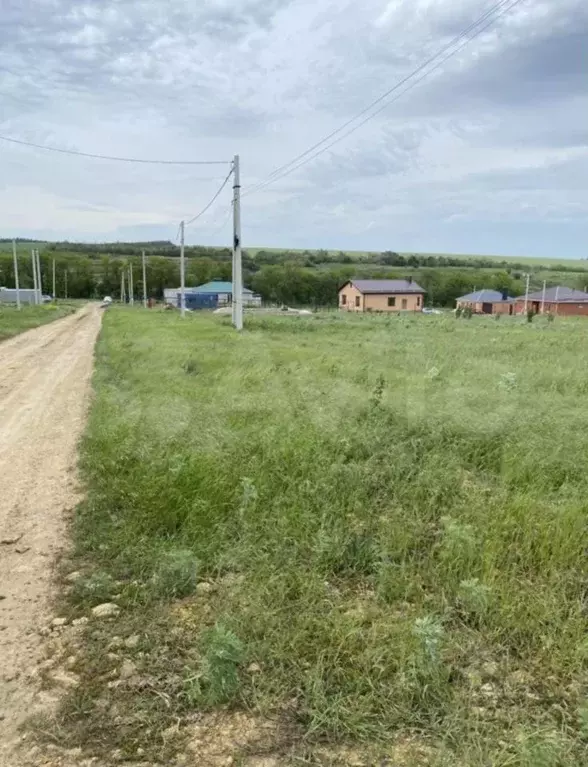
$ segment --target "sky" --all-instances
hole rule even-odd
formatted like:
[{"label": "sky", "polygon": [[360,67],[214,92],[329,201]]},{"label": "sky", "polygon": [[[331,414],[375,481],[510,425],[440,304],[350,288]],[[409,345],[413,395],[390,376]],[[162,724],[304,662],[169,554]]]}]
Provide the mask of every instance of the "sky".
[{"label": "sky", "polygon": [[[346,123],[438,53],[495,4],[493,0],[129,0],[3,0],[0,21],[0,136],[76,151],[135,158],[187,161],[226,161],[225,165],[139,165],[58,154],[0,141],[0,236],[93,241],[175,239],[180,219],[191,219],[209,202],[228,173],[233,155],[241,155],[243,246],[411,251],[572,258],[588,258],[588,4],[583,0],[523,0],[507,11],[513,0],[504,0],[500,19],[445,61],[437,60],[390,97],[377,115],[302,167],[255,192],[255,185]],[[187,243],[227,245],[231,242],[231,188],[227,185],[210,211],[186,230]]]}]

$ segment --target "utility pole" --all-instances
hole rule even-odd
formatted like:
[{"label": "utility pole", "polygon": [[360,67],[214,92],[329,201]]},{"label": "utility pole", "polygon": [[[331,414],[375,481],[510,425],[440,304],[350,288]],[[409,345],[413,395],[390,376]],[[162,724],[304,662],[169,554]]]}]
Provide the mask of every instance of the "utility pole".
[{"label": "utility pole", "polygon": [[33,281],[34,301],[35,305],[39,303],[38,298],[38,286],[37,275],[36,256],[34,248],[31,252],[32,263]]},{"label": "utility pole", "polygon": [[52,263],[52,293],[53,299],[55,302],[56,298],[56,263],[55,258],[53,258]]},{"label": "utility pole", "polygon": [[147,309],[147,294],[146,271],[146,262],[145,249],[142,252],[142,267],[143,289],[143,307]]},{"label": "utility pole", "polygon": [[40,252],[37,248],[36,253],[36,258],[38,278],[39,300],[40,305],[42,302],[42,277],[40,257]]},{"label": "utility pole", "polygon": [[125,293],[125,275],[124,266],[121,273],[121,291],[120,298],[122,304],[126,303],[125,298],[126,298]]},{"label": "utility pole", "polygon": [[132,261],[129,264],[129,303],[132,307],[134,304],[134,297],[133,274],[133,270]]},{"label": "utility pole", "polygon": [[544,281],[543,286],[542,299],[541,310],[541,314],[545,314],[545,308],[546,288],[546,281]]},{"label": "utility pole", "polygon": [[180,227],[180,302],[181,316],[185,318],[185,239],[185,222],[181,220]]},{"label": "utility pole", "polygon": [[64,296],[66,300],[68,297],[68,274],[67,267],[64,272]]},{"label": "utility pole", "polygon": [[234,189],[233,208],[233,287],[233,324],[238,331],[243,330],[243,295],[242,272],[241,224],[240,173],[240,156],[235,154],[233,168],[234,178],[233,191]]},{"label": "utility pole", "polygon": [[524,312],[526,316],[528,309],[528,301],[530,286],[530,275],[531,274],[527,273],[526,278],[526,291],[525,295]]},{"label": "utility pole", "polygon": [[16,299],[17,309],[20,310],[21,309],[20,294],[19,277],[18,272],[18,260],[17,255],[16,240],[13,239],[13,253],[14,271],[16,294]]}]

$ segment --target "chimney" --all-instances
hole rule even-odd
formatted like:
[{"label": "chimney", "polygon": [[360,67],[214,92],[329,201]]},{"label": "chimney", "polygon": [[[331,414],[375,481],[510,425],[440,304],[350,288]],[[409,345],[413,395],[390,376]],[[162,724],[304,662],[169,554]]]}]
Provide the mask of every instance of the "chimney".
[{"label": "chimney", "polygon": [[502,299],[503,301],[507,301],[508,299],[508,294],[506,290],[502,291]]},{"label": "chimney", "polygon": [[413,279],[412,275],[407,278],[407,282],[412,285]]}]

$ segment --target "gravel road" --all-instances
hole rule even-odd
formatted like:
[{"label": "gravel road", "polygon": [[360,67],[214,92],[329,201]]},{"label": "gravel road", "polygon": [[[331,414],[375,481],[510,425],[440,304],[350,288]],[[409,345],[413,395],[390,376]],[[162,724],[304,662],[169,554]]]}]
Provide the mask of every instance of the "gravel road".
[{"label": "gravel road", "polygon": [[35,672],[41,651],[40,630],[50,618],[53,568],[56,558],[65,543],[67,510],[72,508],[78,499],[75,472],[77,443],[84,425],[90,390],[94,347],[101,322],[101,311],[96,305],[90,305],[75,314],[23,334],[0,344],[0,766],[18,767],[20,763],[14,750],[19,738],[18,727],[40,702]]}]

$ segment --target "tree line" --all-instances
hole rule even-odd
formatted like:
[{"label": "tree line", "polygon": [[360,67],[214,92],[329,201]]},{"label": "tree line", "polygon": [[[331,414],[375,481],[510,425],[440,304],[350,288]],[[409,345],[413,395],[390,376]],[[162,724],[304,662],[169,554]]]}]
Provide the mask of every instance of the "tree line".
[{"label": "tree line", "polygon": [[[405,264],[387,266],[380,261],[372,264],[363,262],[320,261],[309,266],[303,253],[295,252],[289,260],[286,252],[278,253],[261,251],[253,257],[246,253],[243,258],[244,284],[262,297],[263,302],[296,306],[332,307],[337,305],[339,288],[348,280],[360,276],[364,279],[399,279],[412,277],[427,291],[426,304],[432,306],[453,307],[457,298],[476,289],[491,288],[517,296],[525,291],[522,275],[514,268],[475,268],[462,262],[460,267]],[[141,260],[140,253],[148,243],[137,243],[129,247],[133,252],[126,256],[102,253],[98,250],[84,253],[57,249],[51,244],[41,252],[43,292],[52,295],[52,265],[55,260],[57,297],[85,298],[120,297],[121,274],[133,265],[135,297],[139,299],[143,295]],[[186,263],[186,285],[195,286],[214,280],[231,280],[231,249],[189,248]],[[149,255],[147,259],[147,275],[148,295],[161,300],[165,288],[177,287],[180,283],[179,262],[174,256]],[[0,286],[14,287],[14,278],[12,254],[0,252]],[[30,255],[21,251],[19,255],[19,274],[21,288],[33,287],[33,280]],[[577,276],[573,286],[583,288],[586,281],[585,273]],[[341,259],[341,254],[326,254],[319,252],[313,255],[320,259],[326,258]],[[542,285],[534,279],[531,289],[539,289]],[[160,247],[158,243],[152,243],[154,248]],[[272,262],[277,257],[282,258],[276,263]],[[89,248],[107,247],[90,245]]]}]

